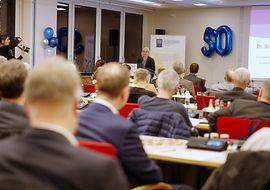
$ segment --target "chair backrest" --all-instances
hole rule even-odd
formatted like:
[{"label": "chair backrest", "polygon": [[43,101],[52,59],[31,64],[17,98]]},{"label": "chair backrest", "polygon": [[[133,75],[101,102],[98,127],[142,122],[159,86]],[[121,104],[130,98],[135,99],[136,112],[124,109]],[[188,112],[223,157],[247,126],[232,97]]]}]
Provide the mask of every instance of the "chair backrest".
[{"label": "chair backrest", "polygon": [[206,79],[203,79],[203,83],[205,86],[206,82]]},{"label": "chair backrest", "polygon": [[199,91],[200,93],[200,90],[199,85],[194,85],[194,92],[196,96]]},{"label": "chair backrest", "polygon": [[260,129],[264,127],[270,127],[270,123],[268,121],[264,121],[259,119],[237,118],[233,117],[221,116],[217,118],[216,126],[217,128],[217,132],[220,134],[225,133],[230,135],[230,139],[244,139],[248,138],[251,134]]},{"label": "chair backrest", "polygon": [[113,158],[117,158],[116,151],[116,150],[112,144],[107,143],[95,142],[84,141],[80,141],[78,142],[80,146],[88,149],[91,150],[104,154]]},{"label": "chair backrest", "polygon": [[90,92],[88,93],[96,92],[95,87],[93,84],[84,84],[84,92]]},{"label": "chair backrest", "polygon": [[160,183],[145,185],[136,187],[130,190],[172,190],[172,189],[171,185],[167,184],[168,183],[158,182]]},{"label": "chair backrest", "polygon": [[198,110],[202,110],[203,108],[208,107],[210,99],[212,99],[214,103],[215,97],[216,96],[210,96],[200,95],[196,95],[197,108]]},{"label": "chair backrest", "polygon": [[130,112],[134,109],[139,107],[139,104],[133,103],[126,103],[123,108],[122,107],[119,111],[120,115],[121,115],[125,118],[127,118]]}]

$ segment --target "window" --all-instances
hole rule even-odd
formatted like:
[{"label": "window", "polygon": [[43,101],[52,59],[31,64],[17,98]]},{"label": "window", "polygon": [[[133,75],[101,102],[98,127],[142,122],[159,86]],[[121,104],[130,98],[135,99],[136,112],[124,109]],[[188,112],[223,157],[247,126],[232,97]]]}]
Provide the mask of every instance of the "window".
[{"label": "window", "polygon": [[108,10],[102,10],[101,23],[101,58],[105,60],[106,62],[113,61],[119,61],[119,52],[120,32],[120,12]]},{"label": "window", "polygon": [[63,56],[63,57],[67,58],[68,46],[68,31],[69,5],[64,3],[58,3],[57,6],[57,32],[58,44],[57,49],[56,51],[57,55]]},{"label": "window", "polygon": [[15,0],[3,0],[1,1],[0,2],[0,33],[3,34],[10,36],[12,38],[16,37],[15,36]]},{"label": "window", "polygon": [[140,56],[141,52],[142,44],[142,40],[143,20],[143,16],[141,15],[126,13],[125,24],[125,62],[130,63],[135,63]]},{"label": "window", "polygon": [[95,61],[95,41],[96,33],[95,35],[96,29],[96,10],[95,8],[87,7],[76,5],[75,8],[75,19],[74,40],[74,61],[76,64],[79,71],[85,73],[91,73],[93,69]]}]

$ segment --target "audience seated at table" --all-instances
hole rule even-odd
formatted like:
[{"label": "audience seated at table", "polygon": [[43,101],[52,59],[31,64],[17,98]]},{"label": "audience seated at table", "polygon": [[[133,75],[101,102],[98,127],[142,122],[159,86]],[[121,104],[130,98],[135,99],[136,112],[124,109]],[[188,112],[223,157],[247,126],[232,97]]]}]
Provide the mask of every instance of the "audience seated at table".
[{"label": "audience seated at table", "polygon": [[192,63],[190,66],[190,74],[184,77],[186,79],[192,82],[193,82],[194,87],[196,85],[200,86],[199,87],[199,91],[202,92],[206,92],[207,90],[204,83],[203,79],[202,79],[198,77],[197,78],[197,74],[199,70],[199,65],[196,63]]},{"label": "audience seated at table", "polygon": [[252,119],[257,118],[265,120],[270,121],[270,79],[266,79],[263,83],[262,87],[258,95],[258,99],[257,101],[242,99],[238,99],[233,102],[230,106],[219,110],[213,113],[209,114],[207,118],[209,122],[211,130],[212,131],[216,131],[216,125],[215,127],[217,117],[220,116],[229,116],[243,118],[248,118]]},{"label": "audience seated at table", "polygon": [[173,63],[173,68],[177,73],[179,76],[179,82],[180,88],[184,88],[184,89],[188,90],[193,97],[192,99],[194,100],[196,97],[194,90],[194,87],[193,82],[189,81],[191,80],[184,79],[185,74],[185,70],[184,65],[180,62],[176,61],[178,62]]},{"label": "audience seated at table", "polygon": [[158,166],[151,160],[147,156],[142,146],[136,127],[130,122],[118,115],[118,110],[124,106],[129,96],[129,71],[124,67],[117,63],[110,63],[98,69],[96,76],[97,81],[96,85],[97,93],[97,99],[80,113],[79,127],[76,134],[78,139],[89,141],[106,142],[114,145],[117,150],[117,156],[128,178],[131,187],[142,185],[155,183],[161,181],[161,175]]},{"label": "audience seated at table", "polygon": [[136,70],[134,74],[134,82],[135,86],[134,87],[130,87],[130,92],[128,100],[129,103],[137,103],[138,98],[143,95],[146,95],[152,97],[157,95],[153,92],[148,90],[146,90],[146,88],[150,81],[150,76],[151,78],[149,71],[148,71],[145,69],[140,68]]},{"label": "audience seated at table", "polygon": [[30,181],[37,181],[53,187],[58,190],[87,190],[85,189],[102,190],[128,189],[128,185],[121,169],[117,162],[109,158],[93,152],[83,149],[77,147],[77,142],[72,133],[76,131],[78,118],[77,120],[76,106],[79,99],[81,88],[81,83],[78,72],[69,64],[63,59],[55,58],[37,65],[26,80],[25,91],[26,102],[25,107],[29,117],[31,126],[30,130],[15,138],[9,138],[0,142],[0,176],[9,175]]},{"label": "audience seated at table", "polygon": [[130,122],[118,115],[118,110],[124,106],[129,96],[129,74],[127,69],[118,63],[109,63],[98,70],[96,77],[97,81],[96,85],[97,91],[97,99],[81,112],[80,115],[79,127],[76,134],[77,138],[81,140],[89,141],[106,142],[114,145],[117,151],[117,156],[124,170],[129,182],[131,188],[142,185],[157,183],[161,181],[161,173],[159,168],[155,163],[155,162],[149,159],[145,152],[136,127]]},{"label": "audience seated at table", "polygon": [[224,82],[211,85],[207,92],[208,95],[215,95],[216,93],[229,91],[233,89],[234,85],[233,84],[233,72],[235,72],[231,69],[230,69],[226,71],[224,75]]},{"label": "audience seated at table", "polygon": [[0,102],[0,139],[5,138],[14,134],[19,134],[29,127],[28,119],[23,109],[24,99],[23,90],[24,92],[24,83],[27,76],[28,72],[24,64],[19,60],[11,59],[5,64],[0,65],[0,94],[2,94],[2,99]]},{"label": "audience seated at table", "polygon": [[227,102],[228,101],[233,101],[236,99],[240,99],[255,100],[256,102],[256,96],[253,95],[244,91],[250,83],[250,73],[247,68],[240,67],[233,72],[233,81],[234,87],[232,90],[224,92],[216,93],[215,97],[217,98],[215,99],[219,99]]},{"label": "audience seated at table", "polygon": [[[233,75],[234,71],[231,69],[230,69],[226,71],[224,75],[224,82],[220,83],[218,83],[211,85],[207,92],[208,95],[214,95],[214,96],[218,93],[223,92],[230,91],[234,88],[233,79]],[[253,89],[249,87],[247,87],[243,90],[246,92],[251,94],[253,93]]]},{"label": "audience seated at table", "polygon": [[146,110],[155,111],[175,112],[180,114],[184,119],[187,125],[191,127],[192,127],[192,125],[189,119],[188,114],[184,107],[182,103],[176,102],[175,103],[172,99],[171,101],[173,95],[178,91],[179,85],[179,78],[177,74],[174,70],[170,70],[168,69],[161,72],[158,77],[158,93],[156,97],[142,96],[138,99],[138,103],[142,109]]}]

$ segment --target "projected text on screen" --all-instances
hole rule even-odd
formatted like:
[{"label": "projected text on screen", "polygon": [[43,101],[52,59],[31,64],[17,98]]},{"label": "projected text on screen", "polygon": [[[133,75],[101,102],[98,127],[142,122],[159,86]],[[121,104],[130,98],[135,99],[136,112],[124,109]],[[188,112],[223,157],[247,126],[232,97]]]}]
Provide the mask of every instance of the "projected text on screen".
[{"label": "projected text on screen", "polygon": [[259,79],[270,78],[270,18],[270,7],[253,7],[251,11],[250,24],[249,48],[249,60],[248,67],[251,73],[251,77],[254,79]]}]

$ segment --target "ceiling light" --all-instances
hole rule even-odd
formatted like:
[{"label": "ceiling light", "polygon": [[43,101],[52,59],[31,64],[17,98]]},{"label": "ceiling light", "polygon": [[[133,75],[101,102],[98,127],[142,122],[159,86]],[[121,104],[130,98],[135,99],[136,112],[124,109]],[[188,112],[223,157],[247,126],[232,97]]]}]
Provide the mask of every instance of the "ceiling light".
[{"label": "ceiling light", "polygon": [[199,6],[206,6],[206,4],[202,3],[197,3],[192,5]]},{"label": "ceiling light", "polygon": [[57,3],[58,6],[68,7],[68,4],[61,3]]},{"label": "ceiling light", "polygon": [[157,6],[161,6],[161,4],[150,1],[144,0],[128,0],[130,1],[140,3],[151,5]]},{"label": "ceiling light", "polygon": [[65,11],[67,9],[63,8],[57,8],[57,11]]}]

